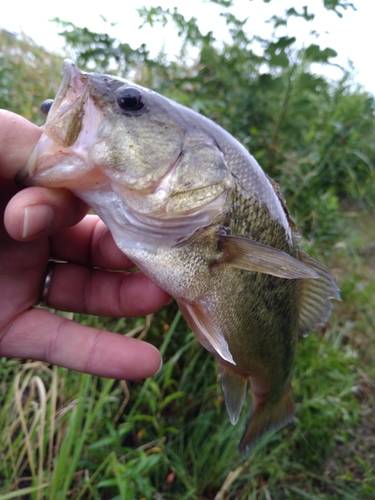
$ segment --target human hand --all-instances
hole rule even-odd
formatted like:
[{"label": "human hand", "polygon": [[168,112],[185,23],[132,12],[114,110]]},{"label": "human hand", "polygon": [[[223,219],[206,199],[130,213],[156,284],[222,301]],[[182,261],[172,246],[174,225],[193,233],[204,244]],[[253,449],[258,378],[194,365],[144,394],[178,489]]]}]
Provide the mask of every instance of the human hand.
[{"label": "human hand", "polygon": [[145,315],[155,311],[170,300],[170,296],[140,272],[124,273],[106,271],[130,269],[134,266],[116,246],[106,226],[96,215],[86,215],[87,207],[67,190],[32,187],[20,191],[13,179],[24,165],[41,133],[40,129],[23,118],[10,112],[0,110],[0,211],[5,217],[0,222],[0,356],[26,358],[44,361],[80,371],[118,379],[140,379],[153,375],[161,365],[160,353],[154,346],[138,340],[84,326],[43,309],[33,307],[39,302],[45,279],[49,258],[68,262],[55,265],[48,295],[48,306],[60,310],[117,317]]}]

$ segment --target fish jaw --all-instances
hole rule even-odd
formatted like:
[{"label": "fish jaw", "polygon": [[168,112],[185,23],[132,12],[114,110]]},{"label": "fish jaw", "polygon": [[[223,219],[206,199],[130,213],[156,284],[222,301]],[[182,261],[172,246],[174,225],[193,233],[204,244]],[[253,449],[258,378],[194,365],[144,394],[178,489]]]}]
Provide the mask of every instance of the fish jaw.
[{"label": "fish jaw", "polygon": [[74,144],[82,128],[82,122],[85,114],[84,108],[87,98],[87,74],[83,72],[70,60],[65,60],[63,66],[63,77],[62,82],[50,109],[44,130],[46,134],[60,146],[68,148]]},{"label": "fish jaw", "polygon": [[[63,187],[73,191],[82,188],[91,189],[94,185],[99,185],[107,180],[99,168],[90,161],[88,153],[96,138],[96,132],[103,122],[104,116],[89,96],[87,74],[78,69],[72,61],[66,60],[64,64],[63,80],[49,111],[46,123],[42,128],[43,134],[34,148],[25,166],[17,176],[17,181],[23,185],[38,185],[46,187],[57,188]],[[85,115],[89,116],[90,126],[85,125]]]}]

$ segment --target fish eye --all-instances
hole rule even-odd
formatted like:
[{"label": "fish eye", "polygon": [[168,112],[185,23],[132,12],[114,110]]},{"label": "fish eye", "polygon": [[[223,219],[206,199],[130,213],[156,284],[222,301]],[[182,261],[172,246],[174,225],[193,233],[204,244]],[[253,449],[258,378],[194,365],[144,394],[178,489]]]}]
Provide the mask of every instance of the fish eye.
[{"label": "fish eye", "polygon": [[122,88],[118,91],[116,98],[118,106],[124,111],[128,113],[131,113],[139,111],[145,107],[145,101],[142,92],[138,89],[130,87]]},{"label": "fish eye", "polygon": [[53,99],[47,99],[42,103],[40,107],[40,111],[45,115],[48,115],[50,109],[53,103]]}]

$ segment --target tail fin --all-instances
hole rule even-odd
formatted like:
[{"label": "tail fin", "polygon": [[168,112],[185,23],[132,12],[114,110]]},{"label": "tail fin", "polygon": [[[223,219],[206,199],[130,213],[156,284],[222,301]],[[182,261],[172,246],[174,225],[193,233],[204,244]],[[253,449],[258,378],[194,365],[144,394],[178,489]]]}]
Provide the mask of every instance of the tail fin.
[{"label": "tail fin", "polygon": [[280,429],[292,421],[294,413],[294,405],[292,388],[289,381],[284,392],[280,399],[274,403],[270,403],[269,400],[261,401],[254,395],[253,402],[253,407],[246,429],[239,446],[239,452],[243,455],[247,454],[255,445],[267,431]]}]

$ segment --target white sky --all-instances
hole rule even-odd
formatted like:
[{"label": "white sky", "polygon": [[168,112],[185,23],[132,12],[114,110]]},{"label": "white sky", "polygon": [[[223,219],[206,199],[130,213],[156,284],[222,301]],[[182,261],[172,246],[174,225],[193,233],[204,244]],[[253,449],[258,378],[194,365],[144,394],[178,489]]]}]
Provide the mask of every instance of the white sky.
[{"label": "white sky", "polygon": [[[110,35],[130,44],[134,49],[144,42],[155,54],[164,45],[168,53],[173,53],[178,45],[176,31],[169,27],[139,28],[140,20],[135,9],[144,5],[148,7],[160,5],[167,7],[177,6],[186,17],[197,16],[202,32],[212,30],[219,40],[225,32],[225,23],[220,13],[224,8],[198,0],[100,0],[92,0],[88,3],[81,0],[65,0],[58,2],[51,0],[8,0],[0,0],[0,27],[13,32],[23,32],[50,50],[63,51],[63,39],[57,35],[59,28],[49,20],[56,17],[71,22],[81,27],[86,26],[92,31],[103,32],[107,31]],[[375,49],[375,0],[350,0],[356,5],[357,11],[350,9],[343,11],[344,15],[342,19],[322,7],[323,0],[274,0],[267,4],[260,0],[236,0],[234,14],[240,18],[249,17],[248,31],[266,38],[270,31],[270,25],[264,22],[274,14],[281,15],[285,9],[293,6],[298,10],[302,10],[302,6],[308,4],[311,12],[316,14],[314,21],[309,23],[296,19],[289,25],[288,34],[296,36],[301,43],[318,43],[323,47],[333,47],[339,54],[336,62],[347,67],[349,60],[353,62],[355,77],[367,90],[375,94],[375,73],[373,53]],[[308,34],[313,30],[318,31],[321,35],[318,41]],[[338,77],[341,73],[326,70],[329,76]],[[118,23],[113,28],[101,19],[102,14],[109,23]]]}]

